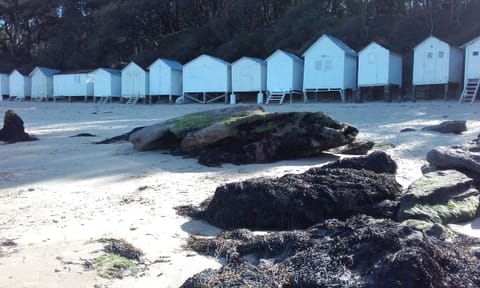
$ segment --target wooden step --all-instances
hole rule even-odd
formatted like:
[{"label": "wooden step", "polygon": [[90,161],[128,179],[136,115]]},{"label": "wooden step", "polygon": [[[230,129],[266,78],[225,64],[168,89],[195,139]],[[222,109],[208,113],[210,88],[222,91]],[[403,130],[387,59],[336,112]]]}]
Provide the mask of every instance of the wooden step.
[{"label": "wooden step", "polygon": [[474,103],[472,102],[474,102],[478,93],[479,88],[480,84],[480,79],[478,78],[470,78],[472,79],[468,79],[463,91],[459,100],[459,103],[466,102]]}]

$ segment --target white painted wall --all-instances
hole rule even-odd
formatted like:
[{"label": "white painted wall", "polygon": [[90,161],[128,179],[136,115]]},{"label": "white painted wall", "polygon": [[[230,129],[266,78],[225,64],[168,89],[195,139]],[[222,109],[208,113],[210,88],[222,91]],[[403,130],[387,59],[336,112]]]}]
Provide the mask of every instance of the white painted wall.
[{"label": "white painted wall", "polygon": [[304,82],[304,90],[313,89],[355,89],[357,82],[357,60],[356,53],[350,49],[354,55],[349,55],[330,38],[331,37],[323,34],[304,54],[305,63]]},{"label": "white painted wall", "polygon": [[62,74],[57,74],[53,76],[54,97],[59,97],[63,96],[72,97],[80,97],[93,96],[94,90],[94,83],[90,79],[89,74],[92,72],[84,72],[86,73]]},{"label": "white painted wall", "polygon": [[183,74],[183,93],[201,93],[224,92],[228,93],[232,91],[231,74],[231,67],[230,63],[208,55],[202,55],[184,65]]},{"label": "white painted wall", "polygon": [[476,78],[480,78],[480,37],[475,38],[465,46],[465,64],[464,83],[466,83],[468,79]]},{"label": "white painted wall", "polygon": [[304,64],[302,59],[294,55],[281,50],[277,50],[267,58],[267,89],[270,93],[279,92],[302,91],[303,87],[303,76]]},{"label": "white painted wall", "polygon": [[264,60],[253,58],[247,57],[243,57],[232,63],[232,88],[233,92],[259,92],[266,91],[267,85],[267,64]]},{"label": "white painted wall", "polygon": [[451,46],[445,42],[438,39],[432,36],[430,36],[414,48],[414,60],[413,81],[413,85],[428,85],[435,84],[460,83],[462,78],[463,55],[459,49]]},{"label": "white painted wall", "polygon": [[30,96],[31,92],[31,82],[29,77],[23,75],[15,69],[9,76],[9,92],[10,97],[20,98],[24,98]]},{"label": "white painted wall", "polygon": [[134,96],[141,98],[145,98],[149,93],[149,73],[142,68],[134,62],[130,62],[127,66],[122,69],[121,80],[121,91],[122,97],[127,98]]},{"label": "white painted wall", "polygon": [[182,65],[178,62],[170,60],[163,59],[159,58],[153,63],[149,67],[149,71],[150,95],[171,95],[180,96],[182,95],[183,73],[183,69]]},{"label": "white painted wall", "polygon": [[358,86],[361,87],[381,86],[390,85],[401,85],[402,81],[402,57],[398,54],[394,53],[374,42],[373,42],[360,51],[358,60],[359,64],[358,75]]},{"label": "white painted wall", "polygon": [[93,72],[94,76],[94,97],[121,97],[121,74],[119,73],[117,74],[111,73],[106,70],[102,68],[99,68]]},{"label": "white painted wall", "polygon": [[[47,75],[44,73],[37,67],[30,73],[31,85],[31,98],[46,97],[53,97],[53,75]],[[57,70],[52,69],[50,70],[61,72]]]},{"label": "white painted wall", "polygon": [[0,74],[0,96],[3,95],[9,95],[9,75],[7,74]]}]

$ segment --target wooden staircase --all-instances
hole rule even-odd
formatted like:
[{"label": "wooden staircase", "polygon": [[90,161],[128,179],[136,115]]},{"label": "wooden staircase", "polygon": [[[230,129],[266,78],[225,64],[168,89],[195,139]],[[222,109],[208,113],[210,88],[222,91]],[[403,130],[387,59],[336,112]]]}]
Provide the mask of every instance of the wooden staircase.
[{"label": "wooden staircase", "polygon": [[283,104],[283,102],[287,94],[286,92],[272,92],[274,93],[269,93],[268,97],[266,101],[266,105],[270,104],[271,102],[274,103]]},{"label": "wooden staircase", "polygon": [[98,100],[98,104],[106,104],[110,99],[111,98],[107,96],[103,96]]},{"label": "wooden staircase", "polygon": [[140,97],[136,96],[133,96],[129,98],[128,99],[125,104],[130,105],[134,105],[139,101]]},{"label": "wooden staircase", "polygon": [[472,79],[468,79],[463,91],[459,100],[459,103],[466,102],[474,103],[472,102],[474,102],[478,93],[480,82],[480,78],[470,78]]}]

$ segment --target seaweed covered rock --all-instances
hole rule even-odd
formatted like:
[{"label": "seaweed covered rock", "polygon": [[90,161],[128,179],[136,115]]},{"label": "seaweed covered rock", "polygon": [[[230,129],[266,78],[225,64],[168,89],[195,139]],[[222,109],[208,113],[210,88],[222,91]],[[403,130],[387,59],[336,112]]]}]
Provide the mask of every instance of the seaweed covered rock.
[{"label": "seaweed covered rock", "polygon": [[0,141],[10,143],[39,140],[37,138],[30,135],[25,132],[24,127],[24,123],[20,116],[14,111],[10,109],[5,112],[3,128],[0,131]]},{"label": "seaweed covered rock", "polygon": [[387,204],[383,206],[379,205],[382,201],[389,200],[395,201],[402,191],[392,174],[377,174],[371,171],[340,168],[331,169],[319,168],[313,168],[301,174],[288,174],[282,177],[273,179],[265,178],[258,178],[236,183],[231,183],[217,188],[213,197],[204,210],[192,216],[200,217],[214,225],[226,229],[238,228],[261,229],[281,229],[306,228],[323,220],[331,218],[345,219],[356,214],[370,214],[379,217],[395,217],[397,206]]},{"label": "seaweed covered rock", "polygon": [[467,131],[466,121],[464,120],[458,120],[456,121],[445,121],[437,125],[433,125],[424,127],[421,129],[424,131],[433,131],[441,133],[448,133],[459,134],[463,132]]},{"label": "seaweed covered rock", "polygon": [[265,235],[255,235],[247,230],[225,232],[214,239],[197,237],[190,237],[188,247],[200,253],[220,257],[225,257],[228,265],[216,270],[209,269],[194,275],[183,284],[183,288],[230,287],[319,287],[372,288],[395,287],[409,288],[420,287],[440,288],[455,287],[480,287],[480,263],[475,256],[472,248],[479,243],[460,236],[446,242],[436,237],[437,232],[422,233],[404,225],[386,219],[378,220],[365,216],[355,216],[344,221],[332,219],[316,225],[306,231],[271,232]]},{"label": "seaweed covered rock", "polygon": [[350,168],[360,170],[364,169],[372,171],[376,173],[384,173],[395,174],[397,170],[397,165],[394,161],[389,155],[382,151],[375,151],[368,155],[354,158],[345,158],[325,165],[323,168]]},{"label": "seaweed covered rock", "polygon": [[405,195],[401,197],[398,215],[398,220],[403,221],[410,219],[422,220],[428,222],[445,224],[463,222],[471,220],[476,217],[480,202],[480,192],[472,187],[473,180],[461,173],[454,170],[447,170],[428,173],[410,185]]},{"label": "seaweed covered rock", "polygon": [[365,155],[374,147],[375,143],[371,141],[356,141],[344,146],[332,149],[328,152],[337,153],[335,154],[356,155]]},{"label": "seaweed covered rock", "polygon": [[357,129],[349,125],[338,122],[321,112],[314,113],[306,112],[276,113],[265,113],[262,107],[255,105],[240,105],[232,107],[195,113],[172,119],[140,129],[129,134],[129,140],[137,150],[167,149],[179,154],[198,157],[200,163],[209,166],[216,166],[226,163],[242,164],[264,162],[271,162],[281,160],[315,156],[321,154],[325,150],[351,143],[358,133]]}]

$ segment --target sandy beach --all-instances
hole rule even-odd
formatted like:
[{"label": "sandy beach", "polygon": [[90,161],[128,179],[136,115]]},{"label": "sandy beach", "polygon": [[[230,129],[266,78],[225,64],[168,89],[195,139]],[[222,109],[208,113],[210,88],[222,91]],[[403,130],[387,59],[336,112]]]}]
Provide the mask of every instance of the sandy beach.
[{"label": "sandy beach", "polygon": [[[275,177],[290,173],[298,173],[335,159],[330,156],[273,163],[238,166],[227,164],[217,168],[207,167],[198,164],[196,159],[186,159],[159,151],[137,152],[130,143],[93,145],[92,142],[124,133],[135,127],[148,125],[191,112],[226,107],[222,104],[150,105],[139,104],[132,106],[115,103],[101,105],[94,103],[56,103],[18,102],[2,101],[0,105],[0,116],[8,109],[14,109],[25,122],[26,131],[38,137],[39,141],[0,145],[0,241],[13,241],[17,245],[0,247],[0,287],[178,287],[190,276],[207,268],[218,268],[221,264],[217,259],[204,257],[182,248],[189,234],[216,235],[220,230],[206,223],[177,215],[174,206],[197,204],[212,195],[218,185],[260,176]],[[373,102],[360,104],[323,103],[295,104],[265,106],[265,110],[271,112],[302,111],[322,111],[341,122],[346,122],[360,129],[357,140],[369,140],[394,144],[394,148],[386,150],[399,165],[397,180],[404,188],[421,176],[421,166],[426,165],[425,156],[434,147],[462,144],[475,138],[480,134],[480,104],[461,104],[451,101],[430,101],[398,103]],[[143,251],[147,260],[153,264],[138,276],[121,279],[107,279],[99,276],[95,270],[85,269],[84,263],[93,259],[101,252],[102,244],[96,241],[103,238],[124,239]],[[419,131],[424,126],[439,123],[446,120],[467,120],[468,132],[458,135]],[[471,223],[452,226],[456,231],[480,237],[479,219]],[[92,133],[98,137],[69,137],[80,133]],[[399,133],[403,128],[415,128],[415,132]]]}]

